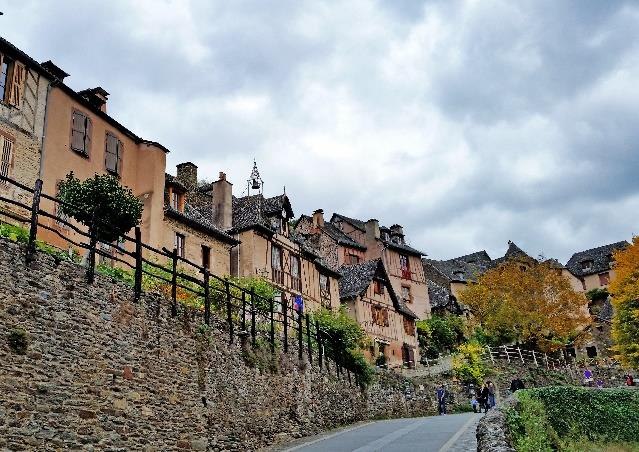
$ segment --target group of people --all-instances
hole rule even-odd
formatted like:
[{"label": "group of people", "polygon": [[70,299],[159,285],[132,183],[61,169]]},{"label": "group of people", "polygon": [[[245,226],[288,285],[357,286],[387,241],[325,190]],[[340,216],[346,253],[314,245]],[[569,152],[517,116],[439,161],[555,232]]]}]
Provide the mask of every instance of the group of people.
[{"label": "group of people", "polygon": [[[475,413],[487,412],[496,405],[496,388],[493,382],[489,381],[485,381],[480,387],[475,388],[472,384],[469,389],[471,400],[471,404],[472,408]],[[446,415],[447,411],[446,404],[448,396],[448,392],[444,384],[440,384],[437,388],[436,393],[439,415]],[[510,389],[512,393],[525,388],[523,381],[517,375],[511,382]]]},{"label": "group of people", "polygon": [[482,386],[477,388],[472,395],[471,404],[474,412],[477,413],[477,412],[481,413],[483,408],[485,414],[489,409],[495,407],[495,385],[490,381],[485,381]]}]

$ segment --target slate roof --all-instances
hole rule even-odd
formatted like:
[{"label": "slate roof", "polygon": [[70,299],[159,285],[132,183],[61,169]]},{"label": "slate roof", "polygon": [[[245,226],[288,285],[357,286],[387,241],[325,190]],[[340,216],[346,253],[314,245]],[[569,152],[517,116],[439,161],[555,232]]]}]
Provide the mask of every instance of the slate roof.
[{"label": "slate roof", "polygon": [[342,277],[339,281],[340,298],[343,300],[348,299],[352,299],[363,294],[368,288],[376,275],[386,281],[386,287],[396,309],[403,314],[415,319],[419,317],[408,308],[403,301],[398,298],[389,281],[389,277],[380,258],[352,265],[344,265],[340,267],[339,271]]},{"label": "slate roof", "polygon": [[363,232],[365,232],[365,222],[357,219],[352,218],[336,213],[335,212],[331,218],[331,223],[335,219],[344,221],[350,224],[354,227],[362,231]]},{"label": "slate roof", "polygon": [[364,251],[368,248],[353,239],[333,224],[325,222],[322,230],[340,245],[359,249]]},{"label": "slate roof", "polygon": [[[612,261],[612,252],[623,249],[630,244],[626,241],[618,242],[602,246],[579,252],[573,254],[567,263],[566,268],[575,276],[580,277],[603,272],[610,270]],[[587,261],[592,261],[592,267],[588,270],[584,270],[581,264]]]},{"label": "slate roof", "polygon": [[612,320],[613,314],[613,308],[610,297],[607,297],[602,306],[597,318],[599,320],[608,322]]},{"label": "slate roof", "polygon": [[433,281],[427,280],[428,292],[431,308],[443,308],[447,307],[450,302],[451,292],[446,288],[437,284]]},{"label": "slate roof", "polygon": [[472,260],[468,262],[464,260],[465,257],[475,255],[478,253],[473,253],[473,254],[443,261],[425,259],[424,261],[429,263],[453,282],[462,282],[475,281],[477,276],[484,273],[495,265],[493,260],[484,260],[478,261]]},{"label": "slate roof", "polygon": [[504,256],[500,258],[495,259],[493,262],[495,266],[507,261],[511,259],[534,259],[526,253],[513,242],[509,240],[508,243],[508,248]]},{"label": "slate roof", "polygon": [[[386,240],[380,239],[385,246],[386,247],[397,251],[419,256],[425,256],[427,254],[404,243],[397,243],[390,240]],[[350,224],[355,228],[364,232],[366,231],[365,226],[366,222],[336,213],[334,213],[331,218],[331,223],[335,221],[341,220]],[[385,230],[390,232],[390,228],[384,226],[380,226],[380,231]]]},{"label": "slate roof", "polygon": [[325,262],[319,250],[313,246],[311,242],[301,234],[295,231],[289,231],[289,239],[298,244],[303,252],[308,256],[312,257],[311,261],[318,266],[332,274],[334,276],[340,278],[341,276],[338,270],[333,268]]},{"label": "slate roof", "polygon": [[212,235],[222,241],[232,244],[238,244],[240,242],[216,226],[201,214],[198,209],[185,202],[183,213],[166,204],[164,208],[166,215],[197,229]]}]

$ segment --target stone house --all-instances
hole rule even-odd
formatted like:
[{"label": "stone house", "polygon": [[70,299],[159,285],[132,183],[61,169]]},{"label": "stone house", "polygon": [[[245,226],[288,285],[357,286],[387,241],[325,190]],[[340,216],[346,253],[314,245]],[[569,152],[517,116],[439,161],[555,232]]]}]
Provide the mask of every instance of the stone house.
[{"label": "stone house", "polygon": [[[615,277],[613,253],[630,245],[626,240],[574,253],[562,269],[562,273],[571,283],[573,289],[579,292],[588,292],[594,289],[606,289],[609,284]],[[589,339],[578,350],[572,347],[567,347],[567,354],[574,356],[582,353],[589,358],[600,358],[613,356],[609,349],[613,344],[611,333],[611,323],[614,312],[610,296],[604,292],[593,297],[589,302],[588,309],[593,321],[586,329],[589,334]]]},{"label": "stone house", "polygon": [[[232,185],[227,181],[225,173],[220,173],[219,180],[211,184],[203,185],[198,182],[197,166],[190,162],[177,165],[177,176],[165,174],[163,234],[162,245],[168,249],[176,249],[179,256],[208,269],[214,274],[221,276],[230,274],[230,250],[240,242],[224,231],[231,226],[231,209],[218,209],[218,202],[226,198],[230,207]],[[226,214],[225,218],[216,216],[217,211]]]},{"label": "stone house", "polygon": [[[276,302],[281,300],[291,310],[297,296],[302,298],[305,311],[312,311],[324,307],[336,311],[339,307],[338,280],[340,276],[336,269],[326,264],[321,255],[303,236],[289,228],[289,223],[294,216],[290,200],[286,194],[266,198],[262,193],[263,185],[256,166],[254,166],[246,196],[236,197],[230,193],[230,184],[224,182],[222,174],[220,180],[203,188],[212,198],[225,201],[216,202],[213,214],[218,227],[227,226],[219,223],[219,218],[224,218],[226,223],[230,223],[230,227],[224,227],[225,232],[234,238],[239,244],[231,249],[230,260],[230,275],[241,277],[263,277],[270,281],[279,291]],[[259,189],[258,193],[251,194],[251,188]],[[226,194],[220,195],[223,190],[229,190]]]},{"label": "stone house", "polygon": [[359,323],[372,340],[372,344],[369,349],[364,351],[366,357],[373,363],[377,362],[380,355],[384,355],[386,359],[386,365],[390,367],[399,367],[403,366],[414,368],[419,359],[419,350],[415,322],[418,316],[409,309],[396,293],[382,259],[378,258],[351,265],[341,265],[340,270],[341,278],[339,282],[340,298],[348,314]]},{"label": "stone house", "polygon": [[601,246],[587,250],[574,253],[567,262],[563,274],[570,280],[573,287],[576,291],[586,292],[598,288],[606,288],[615,276],[615,272],[613,268],[613,253],[618,250],[621,250],[630,245],[626,240]]},{"label": "stone house", "polygon": [[396,224],[390,227],[380,227],[378,220],[372,219],[365,222],[334,213],[329,222],[353,240],[361,244],[366,248],[363,254],[366,261],[381,258],[388,273],[389,279],[399,297],[421,320],[430,317],[430,306],[427,287],[421,259],[426,254],[406,244],[402,226]]},{"label": "stone house", "polygon": [[[40,173],[42,141],[44,130],[47,96],[55,76],[48,70],[46,63],[41,65],[9,42],[0,37],[0,176],[7,177],[32,188]],[[0,196],[29,205],[33,196],[11,184],[0,182]],[[9,204],[5,206],[15,214],[16,219],[6,219],[11,222],[27,219],[25,210]]]},{"label": "stone house", "polygon": [[312,217],[303,214],[298,220],[295,226],[295,231],[300,232],[316,248],[321,252],[326,263],[334,268],[338,268],[343,265],[353,265],[366,260],[366,255],[367,247],[343,232],[340,228],[329,222],[325,222],[323,210],[319,209],[313,213]]},{"label": "stone house", "polygon": [[522,266],[528,266],[536,260],[527,254],[512,241],[508,241],[508,247],[503,257],[492,259],[485,250],[480,251],[447,260],[439,260],[423,259],[423,265],[425,273],[432,286],[434,284],[448,290],[456,302],[460,292],[464,290],[468,283],[476,281],[478,276],[483,274],[490,269],[494,268],[504,262],[515,259],[520,261]]}]

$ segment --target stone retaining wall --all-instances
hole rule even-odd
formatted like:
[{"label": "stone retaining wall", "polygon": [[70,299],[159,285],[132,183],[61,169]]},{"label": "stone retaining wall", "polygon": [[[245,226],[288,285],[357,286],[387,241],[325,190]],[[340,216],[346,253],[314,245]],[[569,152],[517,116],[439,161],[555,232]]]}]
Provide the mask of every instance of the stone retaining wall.
[{"label": "stone retaining wall", "polygon": [[132,289],[99,274],[91,287],[84,282],[84,268],[38,253],[30,268],[25,267],[23,249],[0,238],[0,434],[0,450],[46,450],[73,449],[123,451],[220,450],[252,450],[365,419],[433,413],[435,401],[430,388],[421,389],[400,376],[384,374],[365,392],[332,375],[297,361],[295,353],[257,356],[243,351],[238,344],[229,345],[222,321],[203,332],[196,314],[186,312],[172,319],[167,301],[155,294],[144,294],[139,304],[132,304]]},{"label": "stone retaining wall", "polygon": [[477,427],[476,433],[478,446],[477,452],[515,452],[515,450],[511,445],[506,420],[505,410],[516,406],[516,399],[512,396],[505,400],[497,407],[491,410],[482,417]]}]

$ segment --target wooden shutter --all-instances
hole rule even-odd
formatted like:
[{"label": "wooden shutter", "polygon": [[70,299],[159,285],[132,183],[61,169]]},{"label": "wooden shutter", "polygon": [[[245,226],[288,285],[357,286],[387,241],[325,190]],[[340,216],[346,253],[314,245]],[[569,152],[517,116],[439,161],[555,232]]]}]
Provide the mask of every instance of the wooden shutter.
[{"label": "wooden shutter", "polygon": [[117,140],[117,153],[116,172],[121,175],[122,164],[123,144],[120,140]]},{"label": "wooden shutter", "polygon": [[118,146],[119,140],[114,136],[109,133],[106,134],[105,153],[105,167],[108,172],[118,173]]},{"label": "wooden shutter", "polygon": [[383,309],[383,325],[387,327],[389,326],[389,320],[388,309]]},{"label": "wooden shutter", "polygon": [[85,152],[85,137],[86,121],[87,119],[85,115],[75,110],[72,115],[71,147],[74,150],[80,152]]},{"label": "wooden shutter", "polygon": [[85,119],[85,123],[84,146],[84,152],[88,155],[90,154],[92,135],[92,122],[90,118],[86,117]]},{"label": "wooden shutter", "polygon": [[13,142],[0,134],[0,150],[1,154],[0,167],[0,176],[5,177],[9,177],[12,159]]},{"label": "wooden shutter", "polygon": [[9,94],[8,103],[20,109],[24,90],[24,86],[26,77],[26,67],[21,63],[16,60],[13,64],[13,68],[12,72],[10,89]]}]

